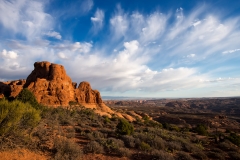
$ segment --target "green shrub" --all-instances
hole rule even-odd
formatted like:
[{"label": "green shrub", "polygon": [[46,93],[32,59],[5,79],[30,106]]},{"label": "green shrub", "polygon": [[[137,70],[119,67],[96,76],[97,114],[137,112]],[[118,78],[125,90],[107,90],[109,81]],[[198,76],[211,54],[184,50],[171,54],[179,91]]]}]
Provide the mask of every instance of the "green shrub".
[{"label": "green shrub", "polygon": [[134,148],[135,146],[135,138],[129,135],[125,135],[120,138],[124,141],[124,142],[127,147]]},{"label": "green shrub", "polygon": [[71,106],[78,105],[78,103],[74,101],[69,101],[69,105]]},{"label": "green shrub", "polygon": [[207,155],[203,154],[205,153],[201,151],[196,152],[192,153],[192,156],[197,159],[202,160],[207,160],[208,159]]},{"label": "green shrub", "polygon": [[184,151],[191,152],[197,152],[201,151],[200,148],[197,147],[197,146],[190,142],[182,142],[182,146]]},{"label": "green shrub", "polygon": [[140,146],[139,144],[139,149],[144,150],[142,151],[147,151],[151,149],[151,146],[148,144],[144,142],[141,142]]},{"label": "green shrub", "polygon": [[118,148],[116,151],[119,156],[122,157],[130,157],[131,155],[131,153],[129,149],[127,148]]},{"label": "green shrub", "polygon": [[117,132],[118,133],[122,135],[131,135],[133,133],[134,129],[133,125],[128,122],[128,121],[124,119],[120,119],[120,120],[116,127],[118,129],[116,130]]},{"label": "green shrub", "polygon": [[40,116],[40,112],[32,107],[31,105],[27,103],[25,104],[19,101],[15,101],[9,102],[7,100],[4,100],[0,101],[0,135],[3,135],[15,130],[20,129],[25,129],[33,127],[39,122],[41,118]]},{"label": "green shrub", "polygon": [[111,120],[106,116],[104,119],[104,123],[106,124],[111,122]]},{"label": "green shrub", "polygon": [[86,145],[84,149],[85,152],[88,153],[98,153],[96,154],[104,153],[104,149],[102,145],[101,146],[98,142],[94,141],[92,141]]},{"label": "green shrub", "polygon": [[179,160],[193,160],[193,159],[188,153],[181,151],[180,150],[177,154]]},{"label": "green shrub", "polygon": [[240,160],[240,153],[232,151],[227,153],[229,154],[227,155],[229,155],[231,159],[238,160]]},{"label": "green shrub", "polygon": [[83,154],[81,149],[79,145],[70,140],[66,139],[62,139],[58,138],[56,139],[54,139],[54,144],[53,149],[55,152],[55,154],[54,159],[59,160],[67,160],[65,159],[72,160],[79,159],[81,158]]},{"label": "green shrub", "polygon": [[240,146],[240,136],[235,133],[230,133],[230,136],[227,137],[231,142],[238,146]]},{"label": "green shrub", "polygon": [[195,129],[196,132],[200,135],[204,135],[204,136],[208,135],[207,128],[205,125],[201,124],[197,125],[197,127]]},{"label": "green shrub", "polygon": [[174,125],[170,125],[170,130],[173,131],[180,132],[180,128],[178,126]]},{"label": "green shrub", "polygon": [[164,129],[165,129],[169,130],[170,128],[170,124],[166,123],[163,123],[162,125]]},{"label": "green shrub", "polygon": [[19,94],[16,98],[18,100],[24,102],[22,103],[27,103],[27,102],[31,104],[33,108],[34,107],[36,109],[40,109],[41,106],[40,106],[35,97],[33,93],[26,88],[24,88]]},{"label": "green shrub", "polygon": [[114,138],[109,138],[105,141],[104,145],[107,149],[109,151],[115,151],[117,149],[125,147],[124,142],[122,140]]},{"label": "green shrub", "polygon": [[225,160],[225,157],[223,153],[219,153],[210,151],[210,152],[207,153],[208,157],[208,158],[212,159]]},{"label": "green shrub", "polygon": [[167,144],[168,148],[172,151],[178,150],[178,151],[182,149],[182,146],[180,142],[174,141],[169,142]]},{"label": "green shrub", "polygon": [[231,144],[233,143],[228,140],[225,140],[225,141],[218,144],[219,148],[223,149],[221,150],[230,151],[237,151],[238,149],[238,147],[233,144]]},{"label": "green shrub", "polygon": [[173,156],[170,154],[161,150],[158,150],[154,149],[151,153],[151,155],[155,158],[153,159],[166,160],[174,160]]}]

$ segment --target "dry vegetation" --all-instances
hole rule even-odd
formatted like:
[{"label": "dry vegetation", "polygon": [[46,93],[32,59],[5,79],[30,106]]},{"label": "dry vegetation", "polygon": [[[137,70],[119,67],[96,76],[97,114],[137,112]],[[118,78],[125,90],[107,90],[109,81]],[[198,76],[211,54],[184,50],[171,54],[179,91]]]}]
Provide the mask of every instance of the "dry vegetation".
[{"label": "dry vegetation", "polygon": [[[153,108],[137,107],[124,107],[120,112],[129,112],[130,109],[142,114],[147,114],[142,119],[138,119],[131,123],[114,115],[110,118],[97,115],[93,110],[82,107],[76,107],[73,105],[67,109],[59,107],[57,108],[48,108],[35,103],[34,101],[17,97],[21,102],[15,100],[11,103],[6,100],[0,100],[0,127],[1,131],[0,138],[0,156],[7,158],[10,152],[14,153],[21,148],[26,152],[30,152],[42,157],[31,158],[34,159],[40,159],[44,158],[49,159],[63,160],[67,159],[71,160],[80,159],[142,159],[146,160],[158,159],[162,160],[181,159],[240,159],[240,138],[239,133],[229,129],[222,130],[214,128],[203,123],[190,124],[184,119],[185,123],[174,123],[174,119],[194,118],[201,119],[201,115],[194,114],[192,115],[177,114],[176,111],[170,115],[169,110],[157,107]],[[13,118],[21,112],[18,112],[13,116],[12,112],[9,108],[19,106],[26,109],[20,113],[26,113],[27,116],[22,116],[11,123],[11,115]],[[167,117],[164,122],[157,113],[164,113],[173,119],[169,122]],[[119,106],[111,109],[120,110]],[[19,154],[17,159],[21,159],[21,154]],[[10,111],[5,114],[4,110]],[[22,157],[27,155],[23,152]],[[8,106],[4,109],[3,105]],[[9,127],[8,131],[5,127]]]}]

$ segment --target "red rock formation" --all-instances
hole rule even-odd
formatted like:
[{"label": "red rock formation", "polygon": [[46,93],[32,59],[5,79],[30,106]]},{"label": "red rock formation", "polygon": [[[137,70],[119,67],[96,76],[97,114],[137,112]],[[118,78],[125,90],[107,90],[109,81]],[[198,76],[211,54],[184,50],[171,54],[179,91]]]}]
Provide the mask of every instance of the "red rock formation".
[{"label": "red rock formation", "polygon": [[76,101],[80,103],[94,103],[101,104],[102,102],[102,101],[99,91],[95,90],[92,90],[91,85],[90,87],[90,83],[84,81],[80,83],[78,88],[76,90],[75,88]]},{"label": "red rock formation", "polygon": [[[22,80],[7,82],[0,82],[0,99],[5,95],[13,97],[17,96],[23,88],[28,88],[35,96],[38,102],[45,105],[50,106],[69,106],[70,101],[76,102],[88,108],[96,109],[95,112],[101,115],[107,115],[111,117],[113,113],[123,117],[120,113],[113,112],[109,107],[104,104],[101,98],[100,92],[96,90],[92,90],[90,83],[86,82],[81,82],[77,89],[77,83],[73,82],[67,74],[63,66],[44,61],[45,62],[34,62],[34,69],[31,73],[26,80]],[[129,120],[130,115],[127,115]]]},{"label": "red rock formation", "polygon": [[70,101],[78,102],[80,104],[88,108],[95,108],[102,111],[112,113],[111,109],[104,104],[101,98],[100,92],[96,90],[92,90],[90,83],[86,82],[81,82],[77,89],[77,83],[73,82],[67,74],[63,66],[56,64],[52,64],[48,62],[36,62],[34,65],[34,69],[28,77],[24,86],[34,93],[38,102],[45,105],[52,106],[68,106]]},{"label": "red rock formation", "polygon": [[20,93],[23,88],[23,86],[26,82],[26,80],[13,80],[15,81],[0,82],[0,95],[1,93],[3,98],[4,96],[4,95],[8,97],[12,97],[14,98]]},{"label": "red rock formation", "polygon": [[80,83],[77,89],[75,89],[75,98],[76,102],[77,102],[88,108],[94,108],[98,110],[99,112],[99,114],[101,114],[100,112],[104,112],[113,113],[113,111],[108,107],[104,104],[101,98],[100,92],[96,90],[92,90],[92,89],[89,82],[84,81]]},{"label": "red rock formation", "polygon": [[23,86],[28,88],[35,96],[38,102],[45,105],[52,106],[58,106],[60,105],[65,106],[69,105],[69,101],[73,101],[75,100],[74,89],[72,83],[72,82],[69,76],[67,76],[66,72],[63,66],[62,65],[54,64],[47,62],[35,62],[34,65],[34,69],[31,74],[27,77],[26,84]]}]

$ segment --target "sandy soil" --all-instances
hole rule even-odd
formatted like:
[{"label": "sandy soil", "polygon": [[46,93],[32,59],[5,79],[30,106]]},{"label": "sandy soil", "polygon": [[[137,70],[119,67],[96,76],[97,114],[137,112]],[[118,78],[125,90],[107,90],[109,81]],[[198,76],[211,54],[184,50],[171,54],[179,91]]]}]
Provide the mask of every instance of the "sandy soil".
[{"label": "sandy soil", "polygon": [[1,151],[0,154],[1,160],[45,160],[50,159],[50,156],[46,155],[42,154],[44,153],[39,152],[35,152],[25,149],[16,149],[12,150],[6,151]]}]

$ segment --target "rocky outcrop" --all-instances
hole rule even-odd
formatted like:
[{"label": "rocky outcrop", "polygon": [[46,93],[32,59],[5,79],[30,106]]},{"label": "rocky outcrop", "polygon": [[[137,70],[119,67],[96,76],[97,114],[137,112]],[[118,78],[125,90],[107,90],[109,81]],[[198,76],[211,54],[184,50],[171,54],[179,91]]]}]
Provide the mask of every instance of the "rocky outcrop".
[{"label": "rocky outcrop", "polygon": [[20,92],[24,88],[28,88],[35,96],[38,102],[45,105],[50,106],[70,106],[69,102],[75,102],[73,104],[79,104],[87,108],[95,109],[95,112],[101,115],[108,115],[110,118],[112,114],[118,115],[123,118],[124,117],[131,121],[135,119],[130,116],[126,114],[114,112],[107,106],[103,102],[99,91],[92,89],[90,83],[84,81],[80,83],[78,87],[76,82],[72,82],[71,78],[67,75],[65,70],[62,65],[55,64],[48,62],[45,61],[41,62],[34,62],[34,69],[31,73],[26,80],[21,80],[6,82],[0,82],[0,98],[5,97],[3,96],[11,97],[15,98]]},{"label": "rocky outcrop", "polygon": [[94,108],[100,111],[108,112],[109,113],[113,113],[113,111],[103,103],[101,96],[99,91],[95,90],[92,90],[91,86],[89,82],[84,81],[79,84],[78,88],[75,89],[75,101],[84,106],[87,108],[91,108],[94,109]]},{"label": "rocky outcrop", "polygon": [[100,92],[96,90],[92,90],[90,83],[86,82],[81,82],[77,89],[77,83],[72,81],[66,73],[65,68],[61,65],[55,64],[47,62],[35,62],[34,65],[34,69],[30,75],[27,78],[26,82],[24,86],[34,93],[38,102],[45,105],[52,106],[68,106],[70,102],[76,102],[88,108],[94,108],[106,111],[111,112],[111,111],[107,106],[103,104],[101,97]]},{"label": "rocky outcrop", "polygon": [[42,104],[52,106],[65,106],[69,105],[70,100],[71,101],[75,101],[75,98],[74,87],[70,78],[66,73],[65,68],[61,65],[55,64],[48,62],[35,62],[34,65],[34,69],[31,74],[27,77],[26,84],[23,86],[27,88],[36,96],[37,101]]},{"label": "rocky outcrop", "polygon": [[20,93],[23,88],[23,87],[26,82],[26,80],[13,80],[15,81],[0,82],[0,95],[2,94],[1,98],[2,97],[5,97],[3,96],[14,98]]},{"label": "rocky outcrop", "polygon": [[75,89],[76,99],[77,102],[82,103],[90,103],[88,104],[95,103],[93,104],[98,103],[102,103],[102,101],[99,91],[95,90],[92,90],[90,84],[90,83],[84,81],[80,83],[77,89]]}]

